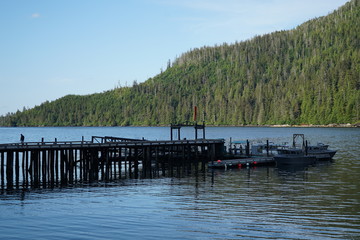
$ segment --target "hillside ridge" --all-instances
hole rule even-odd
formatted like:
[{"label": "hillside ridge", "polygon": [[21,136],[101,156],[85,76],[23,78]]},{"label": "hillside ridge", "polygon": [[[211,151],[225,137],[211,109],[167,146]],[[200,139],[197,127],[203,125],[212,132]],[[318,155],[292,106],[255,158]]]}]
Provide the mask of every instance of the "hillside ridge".
[{"label": "hillside ridge", "polygon": [[310,20],[291,30],[279,31],[232,44],[225,43],[220,46],[196,48],[183,54],[168,65],[166,70],[141,84],[134,82],[131,87],[121,87],[101,93],[83,96],[69,95],[51,102],[46,102],[31,109],[26,109],[0,118],[0,126],[93,126],[164,125],[192,120],[192,106],[197,106],[202,114],[200,120],[212,125],[301,125],[358,124],[360,120],[360,0],[353,0],[328,15]]}]

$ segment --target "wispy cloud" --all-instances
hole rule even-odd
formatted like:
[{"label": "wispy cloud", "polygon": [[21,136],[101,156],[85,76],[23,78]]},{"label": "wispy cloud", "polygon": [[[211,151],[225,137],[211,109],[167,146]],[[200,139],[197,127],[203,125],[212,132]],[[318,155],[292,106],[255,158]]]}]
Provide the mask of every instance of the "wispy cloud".
[{"label": "wispy cloud", "polygon": [[30,16],[33,18],[39,18],[42,16],[38,13],[34,13]]}]

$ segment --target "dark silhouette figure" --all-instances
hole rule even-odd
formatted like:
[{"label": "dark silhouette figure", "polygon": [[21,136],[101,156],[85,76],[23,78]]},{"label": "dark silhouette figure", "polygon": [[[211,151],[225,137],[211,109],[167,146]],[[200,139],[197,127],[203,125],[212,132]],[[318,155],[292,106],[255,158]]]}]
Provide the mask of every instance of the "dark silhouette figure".
[{"label": "dark silhouette figure", "polygon": [[24,143],[24,140],[25,138],[23,134],[21,134],[20,139],[21,143]]}]

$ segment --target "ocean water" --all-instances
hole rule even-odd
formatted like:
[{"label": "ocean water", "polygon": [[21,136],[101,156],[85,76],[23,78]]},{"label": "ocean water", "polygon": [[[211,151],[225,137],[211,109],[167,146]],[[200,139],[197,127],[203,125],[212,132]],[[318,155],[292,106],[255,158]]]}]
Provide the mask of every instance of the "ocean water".
[{"label": "ocean water", "polygon": [[[305,168],[295,169],[290,168],[264,167],[196,172],[180,178],[161,177],[153,179],[123,179],[108,183],[102,182],[86,185],[50,189],[2,190],[0,196],[0,239],[360,239],[360,128],[273,128],[207,127],[206,138],[220,138],[236,140],[291,142],[293,133],[304,133],[311,143],[322,142],[330,145],[330,148],[338,150],[333,160]],[[18,142],[21,133],[25,135],[25,141],[53,141],[56,137],[59,141],[82,140],[90,140],[92,136],[111,136],[160,140],[169,139],[170,129],[166,127],[82,127],[78,128],[0,128],[0,143]],[[180,138],[194,138],[194,130],[191,128],[184,128]]]}]

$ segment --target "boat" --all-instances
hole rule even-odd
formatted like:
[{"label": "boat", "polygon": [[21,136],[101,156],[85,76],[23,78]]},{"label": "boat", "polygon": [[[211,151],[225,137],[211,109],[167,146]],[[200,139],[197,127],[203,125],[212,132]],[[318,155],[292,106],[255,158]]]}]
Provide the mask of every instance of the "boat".
[{"label": "boat", "polygon": [[[329,150],[328,147],[329,146],[322,143],[318,143],[317,145],[308,145],[308,141],[305,141],[304,134],[293,134],[293,146],[286,148],[281,148],[277,149],[277,155],[274,156],[274,159],[277,165],[298,165],[300,164],[305,165],[309,165],[314,163],[319,160],[331,160],[336,153],[336,150]],[[297,147],[296,141],[298,138],[302,138],[302,145],[299,147]]]},{"label": "boat", "polygon": [[303,149],[295,148],[285,148],[283,149],[279,149],[277,150],[278,154],[274,156],[274,160],[275,160],[277,166],[284,165],[310,165],[315,163],[316,161],[316,156],[314,155],[308,155]]},{"label": "boat", "polygon": [[285,144],[287,143],[280,144],[276,144],[273,142],[271,142],[267,141],[266,143],[260,142],[255,143],[251,145],[251,155],[256,156],[272,156],[276,154],[278,149],[287,147]]},{"label": "boat", "polygon": [[314,155],[317,159],[318,160],[328,160],[333,158],[337,151],[328,149],[329,145],[323,144],[324,143],[319,143],[316,145],[309,145],[307,148],[308,154],[310,155]]}]

